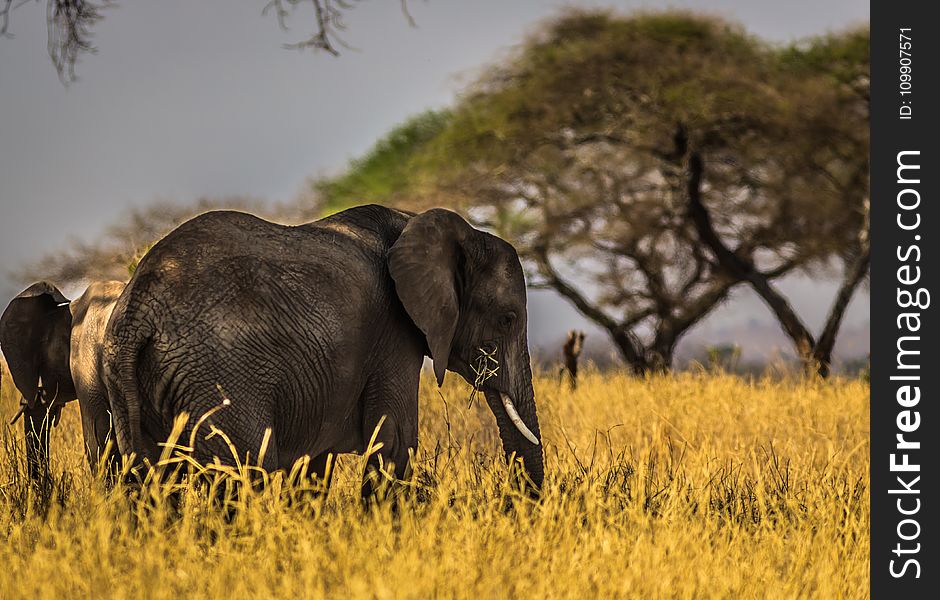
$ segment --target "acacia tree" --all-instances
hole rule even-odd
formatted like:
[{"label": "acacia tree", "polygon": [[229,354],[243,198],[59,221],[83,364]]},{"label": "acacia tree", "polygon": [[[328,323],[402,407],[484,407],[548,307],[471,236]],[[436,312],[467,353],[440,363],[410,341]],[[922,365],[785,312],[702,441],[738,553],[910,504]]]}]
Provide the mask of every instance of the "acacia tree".
[{"label": "acacia tree", "polygon": [[[626,360],[638,370],[668,366],[680,336],[724,299],[732,286],[745,281],[760,294],[793,340],[798,355],[827,375],[836,333],[849,300],[867,272],[867,33],[858,31],[783,50],[772,48],[724,21],[677,13],[655,14],[623,19],[604,13],[574,13],[550,24],[513,59],[484,76],[456,112],[434,155],[462,158],[446,185],[460,192],[491,226],[507,230],[535,266],[536,283],[555,289],[609,332]],[[772,281],[798,269],[815,271],[836,259],[843,259],[846,274],[821,337],[816,341]]]},{"label": "acacia tree", "polygon": [[[793,341],[798,355],[826,375],[844,310],[868,272],[868,40],[864,29],[781,49],[769,46],[725,21],[682,13],[643,14],[629,18],[575,11],[547,24],[503,64],[490,67],[450,111],[422,113],[394,130],[340,176],[314,182],[319,205],[295,207],[294,212],[307,216],[367,201],[401,204],[417,209],[432,204],[457,206],[473,221],[516,243],[534,286],[554,289],[607,332],[625,360],[636,372],[668,368],[680,337],[723,300],[734,286],[748,283],[762,297]],[[773,282],[794,271],[831,271],[842,266],[844,279],[817,340]],[[96,262],[101,243],[74,252],[71,271]],[[54,257],[44,268],[70,263]]]},{"label": "acacia tree", "polygon": [[[813,259],[834,257],[842,268],[841,281],[819,336],[815,338],[787,300],[775,287],[753,258],[731,248],[714,227],[709,208],[703,200],[704,160],[699,152],[690,153],[689,192],[689,212],[700,238],[724,271],[749,283],[773,312],[792,342],[799,357],[822,376],[829,375],[835,342],[845,312],[856,290],[866,278],[870,267],[869,210],[869,135],[870,98],[869,43],[867,30],[855,30],[839,36],[825,36],[803,47],[789,48],[780,55],[784,65],[798,75],[818,82],[821,87],[811,98],[815,101],[821,92],[826,95],[826,102],[820,102],[796,124],[797,133],[790,140],[801,145],[781,162],[779,177],[801,179],[808,175],[803,193],[817,205],[800,213],[814,217],[819,222],[838,226],[801,241],[804,247],[815,246]],[[826,214],[833,210],[847,211],[845,215]],[[790,220],[795,215],[788,211],[784,216]]]},{"label": "acacia tree", "polygon": [[[328,202],[341,205],[343,199],[458,205],[475,221],[514,241],[529,268],[532,285],[554,289],[607,331],[626,362],[638,372],[669,367],[679,338],[726,297],[732,286],[747,282],[754,286],[779,318],[789,306],[769,283],[796,270],[819,269],[835,257],[852,255],[865,228],[864,204],[867,181],[852,153],[867,144],[865,115],[846,112],[836,124],[826,122],[845,108],[843,94],[831,79],[835,54],[854,68],[860,57],[851,53],[819,52],[819,43],[782,50],[769,46],[724,21],[681,13],[640,14],[629,19],[596,12],[573,12],[547,24],[505,63],[491,67],[450,112],[439,116],[434,135],[407,135],[419,121],[408,123],[393,134],[414,143],[391,147],[380,144],[345,175],[319,186]],[[833,340],[844,305],[837,300],[829,336]],[[852,275],[843,295],[850,298],[859,279]],[[358,186],[356,181],[384,181],[383,186]],[[789,334],[798,330],[780,318]],[[729,263],[728,254],[748,269]]]}]

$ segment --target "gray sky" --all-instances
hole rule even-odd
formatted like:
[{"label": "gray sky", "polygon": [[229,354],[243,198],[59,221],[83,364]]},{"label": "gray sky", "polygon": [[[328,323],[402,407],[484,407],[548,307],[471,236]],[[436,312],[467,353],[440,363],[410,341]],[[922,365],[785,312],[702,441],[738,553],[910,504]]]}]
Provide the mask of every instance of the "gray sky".
[{"label": "gray sky", "polygon": [[[299,10],[285,34],[272,16],[261,17],[264,1],[164,0],[157,2],[123,2],[95,28],[99,54],[85,58],[78,68],[79,81],[66,89],[60,84],[46,53],[45,8],[30,1],[12,16],[13,40],[0,39],[0,299],[3,307],[20,286],[7,276],[17,265],[67,243],[69,237],[91,239],[123,209],[159,198],[186,201],[202,196],[248,195],[277,201],[295,197],[309,175],[341,169],[346,160],[363,152],[384,132],[410,114],[449,103],[478,67],[501,56],[540,20],[553,15],[563,6],[612,6],[623,10],[669,6],[698,9],[739,21],[752,32],[773,40],[786,41],[868,21],[869,3],[861,0],[813,1],[606,2],[410,0],[409,7],[419,27],[409,28],[396,0],[366,0],[348,15],[345,39],[358,49],[337,57],[282,49],[282,44],[303,39],[312,32],[312,10]],[[733,340],[761,331],[758,344],[746,344],[746,353],[759,357],[787,344],[758,298],[741,289],[732,301],[702,324],[685,345]],[[542,344],[581,324],[576,313],[561,301],[541,292],[530,300],[532,340]],[[834,288],[824,282],[793,280],[783,285],[812,326],[820,325]],[[867,352],[868,297],[863,294],[852,305],[838,350],[845,355]]]}]

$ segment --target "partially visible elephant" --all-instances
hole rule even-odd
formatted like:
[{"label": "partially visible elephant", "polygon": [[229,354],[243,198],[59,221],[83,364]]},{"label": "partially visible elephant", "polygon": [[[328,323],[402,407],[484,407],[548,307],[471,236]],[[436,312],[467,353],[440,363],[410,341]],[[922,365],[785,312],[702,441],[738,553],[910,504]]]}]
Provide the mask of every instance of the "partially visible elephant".
[{"label": "partially visible elephant", "polygon": [[[407,477],[410,455],[418,445],[418,383],[424,356],[432,357],[438,385],[450,369],[481,389],[496,419],[505,452],[522,460],[534,495],[543,483],[543,459],[527,344],[526,287],[519,259],[511,244],[473,228],[458,214],[440,208],[413,214],[373,205],[353,208],[318,221],[295,227],[278,225],[241,212],[212,211],[184,223],[155,245],[142,260],[118,303],[106,336],[106,377],[119,451],[154,463],[177,415],[191,416],[181,439],[190,440],[195,422],[208,413],[196,438],[193,456],[201,462],[235,463],[229,440],[242,463],[260,464],[266,470],[290,469],[297,459],[310,457],[312,470],[322,475],[330,455],[364,452],[375,430],[380,449],[369,457],[362,490],[366,498],[374,492],[373,475],[381,465],[394,465],[393,478]],[[206,436],[212,427],[227,435]]]},{"label": "partially visible elephant", "polygon": [[0,318],[0,344],[14,383],[22,396],[21,410],[26,436],[27,459],[30,476],[35,482],[47,471],[50,428],[57,424],[62,408],[68,402],[78,398],[86,456],[94,472],[102,458],[111,430],[108,401],[102,377],[102,343],[108,320],[125,284],[118,281],[93,282],[77,300],[71,302],[53,285],[44,281],[33,284],[13,299]]}]

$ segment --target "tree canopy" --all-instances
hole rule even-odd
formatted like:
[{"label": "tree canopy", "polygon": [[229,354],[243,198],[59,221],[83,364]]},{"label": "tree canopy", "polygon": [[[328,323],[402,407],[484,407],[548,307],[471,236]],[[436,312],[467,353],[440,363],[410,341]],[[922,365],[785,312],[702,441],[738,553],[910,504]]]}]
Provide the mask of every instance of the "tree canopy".
[{"label": "tree canopy", "polygon": [[446,111],[427,111],[411,117],[385,135],[362,157],[352,160],[344,172],[334,177],[313,180],[313,189],[320,202],[320,209],[326,213],[332,213],[358,203],[369,202],[385,202],[410,191],[413,186],[411,160],[420,152],[451,122],[451,112]]},{"label": "tree canopy", "polygon": [[[419,210],[434,205],[455,207],[475,223],[515,243],[533,286],[553,289],[606,331],[626,362],[639,372],[669,367],[680,337],[720,304],[736,285],[749,285],[760,295],[792,341],[795,354],[822,374],[828,373],[834,343],[849,301],[866,279],[869,265],[868,196],[869,41],[867,29],[861,28],[781,46],[765,42],[726,20],[684,12],[654,12],[623,15],[602,11],[570,11],[543,24],[510,55],[486,68],[448,110],[423,112],[396,127],[338,175],[313,181],[314,207],[304,202],[277,208],[280,216],[293,221],[371,201]],[[125,227],[116,226],[94,244],[76,245],[70,254],[50,257],[25,272],[57,275],[66,280],[117,273],[156,237],[199,208],[182,208],[133,214]],[[821,332],[814,336],[774,281],[796,271],[842,279]]]},{"label": "tree canopy", "polygon": [[[423,116],[397,130],[339,178],[318,185],[329,207],[376,199],[409,205],[446,204],[460,206],[477,224],[489,227],[516,243],[529,268],[533,285],[553,288],[608,331],[627,362],[639,370],[669,365],[678,338],[724,299],[733,286],[748,282],[766,300],[804,358],[811,358],[816,341],[770,282],[796,270],[811,271],[841,265],[855,267],[866,243],[868,32],[857,30],[784,47],[773,46],[720,19],[681,12],[642,13],[627,17],[607,12],[573,11],[545,24],[505,61],[489,67],[448,112]],[[847,277],[848,298],[868,270],[866,260]],[[421,136],[407,135],[418,122],[430,123]],[[820,360],[830,361],[831,345]],[[384,181],[383,188],[365,182]],[[410,143],[390,143],[401,137]]]}]

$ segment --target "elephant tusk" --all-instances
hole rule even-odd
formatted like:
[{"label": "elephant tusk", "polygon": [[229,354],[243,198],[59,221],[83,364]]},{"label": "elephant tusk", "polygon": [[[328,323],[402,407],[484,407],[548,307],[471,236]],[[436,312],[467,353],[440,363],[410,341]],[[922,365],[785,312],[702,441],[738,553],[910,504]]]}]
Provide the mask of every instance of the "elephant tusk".
[{"label": "elephant tusk", "polygon": [[10,426],[14,425],[17,421],[23,414],[27,405],[24,403],[19,406],[19,408],[15,414],[9,422]]},{"label": "elephant tusk", "polygon": [[[54,404],[58,396],[58,382],[56,382],[56,385],[53,397],[48,403],[51,407]],[[43,397],[43,403],[46,403],[44,399]]]},{"label": "elephant tusk", "polygon": [[515,426],[526,439],[535,445],[540,445],[540,441],[538,439],[528,428],[522,420],[515,408],[510,398],[507,394],[501,392],[500,395],[503,405],[510,419]]}]

